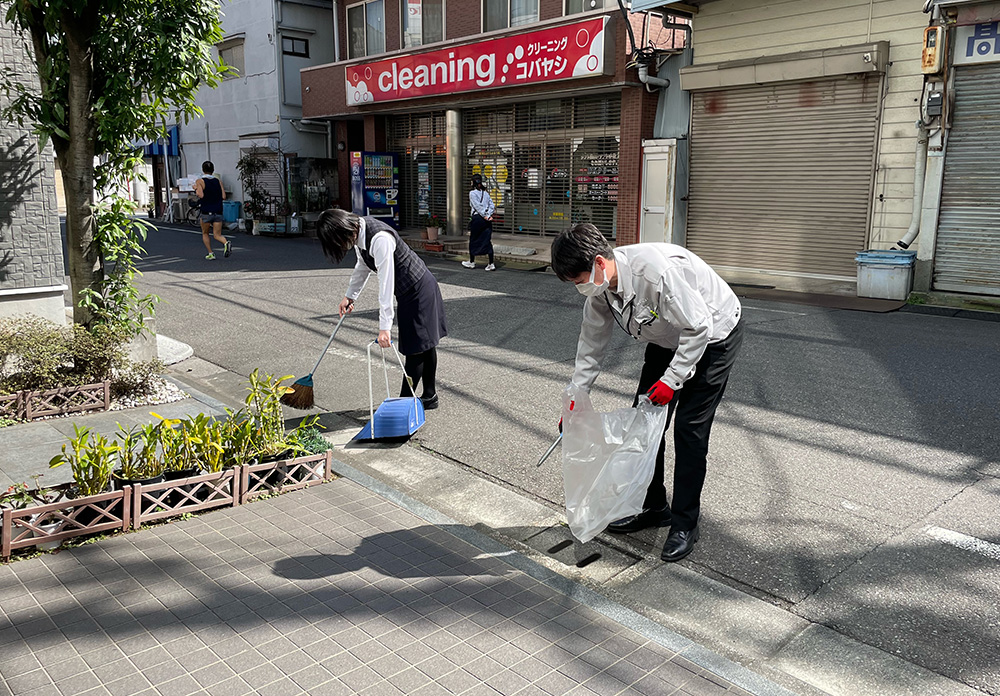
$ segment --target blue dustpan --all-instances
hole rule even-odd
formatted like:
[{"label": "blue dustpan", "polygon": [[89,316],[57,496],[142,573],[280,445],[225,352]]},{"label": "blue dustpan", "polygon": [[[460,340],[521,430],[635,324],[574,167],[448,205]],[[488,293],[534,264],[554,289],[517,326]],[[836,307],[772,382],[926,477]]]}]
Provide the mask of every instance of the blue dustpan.
[{"label": "blue dustpan", "polygon": [[[370,397],[370,420],[352,440],[357,441],[407,437],[411,435],[425,423],[425,412],[421,401],[416,396],[392,398],[389,394],[388,374],[383,350],[383,361],[387,398],[375,410],[372,390],[371,367],[371,347],[374,342],[368,346],[369,387]],[[398,352],[393,347],[402,369],[403,365]]]}]

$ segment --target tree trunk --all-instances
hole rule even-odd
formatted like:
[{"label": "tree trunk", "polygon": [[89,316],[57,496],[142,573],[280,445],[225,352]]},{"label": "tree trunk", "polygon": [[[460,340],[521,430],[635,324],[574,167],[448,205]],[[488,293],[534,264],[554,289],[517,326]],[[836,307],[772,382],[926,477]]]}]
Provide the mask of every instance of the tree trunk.
[{"label": "tree trunk", "polygon": [[100,294],[104,275],[104,263],[94,238],[96,230],[93,213],[94,191],[94,163],[96,148],[96,126],[92,109],[94,78],[93,48],[91,40],[96,14],[91,6],[79,14],[64,14],[61,24],[65,33],[69,67],[67,123],[69,139],[59,156],[61,163],[67,210],[67,239],[70,281],[74,306],[74,322],[90,326],[94,319],[91,311],[80,306],[81,294],[87,288]]}]

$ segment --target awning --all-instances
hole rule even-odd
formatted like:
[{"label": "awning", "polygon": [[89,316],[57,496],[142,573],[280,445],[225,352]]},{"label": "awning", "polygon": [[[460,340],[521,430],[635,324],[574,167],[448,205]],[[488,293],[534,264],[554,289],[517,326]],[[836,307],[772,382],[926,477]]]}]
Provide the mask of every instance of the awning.
[{"label": "awning", "polygon": [[143,154],[147,157],[164,154],[164,148],[169,156],[179,156],[179,127],[175,124],[167,129],[166,145],[164,146],[162,138],[155,140],[150,140],[146,139],[133,141],[133,147],[143,149]]}]

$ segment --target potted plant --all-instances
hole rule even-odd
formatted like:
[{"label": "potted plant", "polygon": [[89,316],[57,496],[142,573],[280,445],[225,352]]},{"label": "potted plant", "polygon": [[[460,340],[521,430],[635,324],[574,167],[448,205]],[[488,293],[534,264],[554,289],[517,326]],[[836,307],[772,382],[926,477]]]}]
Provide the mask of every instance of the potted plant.
[{"label": "potted plant", "polygon": [[176,480],[197,475],[200,471],[190,438],[185,436],[185,430],[180,419],[168,419],[154,412],[150,413],[161,421],[156,425],[163,459],[165,480]]},{"label": "potted plant", "polygon": [[419,217],[419,223],[422,228],[420,233],[422,239],[426,240],[429,239],[431,226],[431,215],[427,214],[421,214]]},{"label": "potted plant", "polygon": [[68,444],[62,444],[61,453],[52,458],[49,463],[51,469],[68,462],[71,466],[78,496],[83,497],[102,494],[109,490],[115,461],[114,456],[118,448],[116,444],[112,444],[107,438],[99,433],[91,434],[91,429],[74,424],[75,437],[71,438]]},{"label": "potted plant", "polygon": [[428,240],[433,242],[437,240],[442,226],[442,222],[439,216],[435,214],[431,214],[426,217],[428,218],[427,229]]},{"label": "potted plant", "polygon": [[292,389],[282,383],[294,377],[290,374],[279,378],[269,374],[260,374],[256,368],[249,377],[248,395],[245,401],[259,438],[256,444],[257,453],[262,461],[275,461],[285,458],[291,453],[292,448],[285,437],[283,413],[280,402],[281,397]]},{"label": "potted plant", "polygon": [[267,194],[260,182],[261,177],[268,167],[267,161],[259,155],[258,147],[252,147],[238,159],[236,166],[239,178],[243,187],[243,208],[247,233],[253,233],[255,222],[265,215],[267,203]]},{"label": "potted plant", "polygon": [[[16,483],[8,488],[5,494],[0,495],[0,508],[7,508],[15,510],[25,509],[34,505],[43,505],[54,501],[55,496],[51,490],[41,488],[38,484],[38,479],[43,475],[37,474],[32,476],[34,483],[34,488],[30,489],[26,483]],[[35,514],[26,519],[36,529],[41,530],[41,534],[35,531],[30,532],[32,536],[39,537],[50,536],[58,532],[60,525],[60,520],[43,521],[43,515]],[[61,546],[62,540],[37,543],[36,548],[43,551],[53,550]]]},{"label": "potted plant", "polygon": [[149,485],[160,482],[164,479],[163,472],[163,462],[157,455],[157,448],[159,441],[159,430],[153,425],[127,428],[118,423],[118,445],[117,454],[118,468],[114,474],[123,486],[138,483]]}]

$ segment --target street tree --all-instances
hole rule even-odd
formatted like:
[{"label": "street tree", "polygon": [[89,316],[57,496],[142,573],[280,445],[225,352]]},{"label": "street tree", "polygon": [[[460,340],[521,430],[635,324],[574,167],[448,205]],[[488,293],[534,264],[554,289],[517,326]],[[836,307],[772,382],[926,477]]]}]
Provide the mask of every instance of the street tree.
[{"label": "street tree", "polygon": [[11,102],[4,115],[22,124],[30,123],[38,134],[41,148],[51,140],[62,174],[66,200],[69,273],[74,299],[74,320],[81,324],[110,323],[134,333],[141,329],[143,314],[151,310],[154,297],[140,297],[134,283],[135,265],[148,226],[134,219],[135,206],[118,192],[127,187],[142,157],[133,144],[138,140],[150,141],[165,134],[167,121],[188,120],[202,113],[193,100],[201,86],[217,86],[226,68],[215,56],[214,47],[222,38],[219,0],[0,0],[8,22],[29,36],[41,88],[36,91],[7,75],[3,82]]}]

